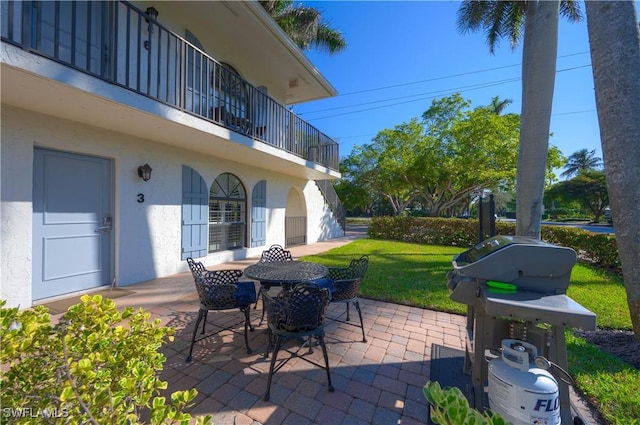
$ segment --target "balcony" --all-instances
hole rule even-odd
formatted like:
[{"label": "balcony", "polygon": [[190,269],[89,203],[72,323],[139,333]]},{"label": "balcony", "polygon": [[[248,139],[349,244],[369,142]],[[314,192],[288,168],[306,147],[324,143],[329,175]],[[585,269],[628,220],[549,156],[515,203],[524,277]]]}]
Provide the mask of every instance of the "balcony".
[{"label": "balcony", "polygon": [[196,46],[158,24],[153,13],[147,13],[126,2],[69,2],[65,1],[45,2],[4,1],[0,3],[2,19],[0,23],[2,40],[31,53],[42,56],[113,85],[123,88],[250,138],[333,170],[338,170],[339,151],[337,143],[266,94],[264,89],[252,86],[230,67],[215,60]]}]

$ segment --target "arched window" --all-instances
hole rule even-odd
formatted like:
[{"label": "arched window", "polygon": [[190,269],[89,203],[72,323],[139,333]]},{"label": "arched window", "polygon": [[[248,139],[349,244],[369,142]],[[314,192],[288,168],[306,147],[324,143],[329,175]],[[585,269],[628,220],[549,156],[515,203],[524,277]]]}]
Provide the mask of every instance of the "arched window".
[{"label": "arched window", "polygon": [[212,185],[209,194],[209,252],[236,249],[246,246],[246,209],[247,205],[246,192],[243,185],[235,175],[228,173],[223,173],[218,176]]}]

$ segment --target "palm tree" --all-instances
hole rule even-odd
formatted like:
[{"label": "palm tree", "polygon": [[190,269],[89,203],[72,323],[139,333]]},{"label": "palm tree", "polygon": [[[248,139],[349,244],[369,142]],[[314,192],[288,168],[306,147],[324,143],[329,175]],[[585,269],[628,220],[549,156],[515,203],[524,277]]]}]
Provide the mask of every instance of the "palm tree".
[{"label": "palm tree", "polygon": [[554,1],[532,0],[527,1],[465,0],[458,11],[458,28],[463,32],[484,30],[492,54],[500,39],[504,37],[508,38],[513,49],[523,37],[522,96],[521,125],[518,164],[516,207],[517,213],[516,234],[540,238],[540,233],[547,154],[554,83],[555,79],[559,14],[565,16],[574,21],[581,19],[578,3],[573,0]]},{"label": "palm tree", "polygon": [[490,105],[489,106],[490,110],[497,115],[501,115],[504,110],[507,106],[513,102],[513,100],[512,99],[508,99],[500,100],[499,96],[494,96],[496,97],[493,97]]},{"label": "palm tree", "polygon": [[590,151],[586,149],[581,149],[568,157],[566,165],[564,166],[565,170],[561,175],[563,177],[571,177],[578,174],[583,171],[597,170],[601,168],[602,164],[602,160],[598,157],[595,156],[595,149]]},{"label": "palm tree", "polygon": [[292,0],[261,0],[260,3],[265,10],[269,13],[288,36],[303,50],[308,50],[312,48],[329,52],[331,54],[343,51],[347,46],[346,42],[341,33],[337,30],[330,27],[327,23],[322,21],[321,12],[317,9],[300,5],[294,5]]},{"label": "palm tree", "polygon": [[640,263],[637,256],[640,250],[640,119],[640,50],[640,29],[637,12],[633,0],[612,2],[586,2],[587,19],[599,125],[611,209],[615,222],[616,237],[632,324],[636,338],[640,338]]}]

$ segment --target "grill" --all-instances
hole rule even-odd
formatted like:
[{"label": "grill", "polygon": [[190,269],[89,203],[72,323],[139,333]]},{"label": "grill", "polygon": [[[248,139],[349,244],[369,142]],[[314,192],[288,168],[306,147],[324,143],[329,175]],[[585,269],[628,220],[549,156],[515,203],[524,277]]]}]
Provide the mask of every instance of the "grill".
[{"label": "grill", "polygon": [[[540,354],[562,369],[567,370],[568,364],[564,332],[566,328],[580,328],[586,330],[595,330],[596,315],[566,295],[572,269],[576,262],[576,254],[572,249],[543,242],[533,238],[514,236],[494,236],[453,258],[453,269],[448,275],[448,285],[451,299],[467,305],[467,316],[464,373],[471,374],[473,395],[471,402],[480,410],[486,406],[485,387],[488,376],[487,359],[493,357],[500,347],[503,339],[518,339],[533,344]],[[561,423],[572,423],[568,384],[559,379]]]}]

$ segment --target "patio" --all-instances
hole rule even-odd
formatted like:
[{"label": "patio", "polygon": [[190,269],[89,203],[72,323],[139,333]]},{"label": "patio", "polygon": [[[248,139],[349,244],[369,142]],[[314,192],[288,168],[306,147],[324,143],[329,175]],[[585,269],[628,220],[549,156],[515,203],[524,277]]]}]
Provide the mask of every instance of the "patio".
[{"label": "patio", "polygon": [[[128,294],[114,299],[118,307],[144,308],[164,324],[176,328],[175,338],[161,349],[167,358],[161,378],[168,381],[168,392],[196,388],[199,393],[194,406],[188,411],[194,415],[212,414],[215,425],[270,424],[428,424],[428,405],[421,389],[430,378],[432,346],[437,345],[441,351],[464,349],[465,317],[390,303],[365,299],[360,300],[368,343],[362,343],[359,327],[328,320],[326,336],[334,393],[327,391],[326,371],[299,358],[293,358],[274,374],[270,402],[263,401],[270,361],[263,357],[267,344],[266,322],[259,327],[262,303],[250,313],[256,330],[248,335],[253,353],[247,354],[242,333],[242,313],[209,312],[208,323],[237,324],[238,332],[224,331],[196,343],[191,363],[185,362],[198,312],[199,303],[191,272],[126,287]],[[290,248],[294,257],[323,252],[366,235],[362,232],[348,232],[346,237],[319,243]],[[255,262],[257,257],[219,265],[210,269],[243,268]],[[331,304],[327,316],[333,318],[345,314],[344,304]],[[308,358],[318,363],[323,364],[321,349],[317,348]],[[572,401],[579,404],[581,416],[590,415],[572,391]],[[285,359],[288,354],[281,351],[277,360]],[[285,347],[295,350],[299,345],[289,343]],[[454,377],[463,372],[446,371]]]},{"label": "patio", "polygon": [[[426,424],[428,416],[428,406],[421,389],[429,378],[431,345],[435,344],[463,350],[464,317],[361,298],[361,305],[368,342],[361,342],[360,328],[329,321],[325,332],[335,393],[327,390],[326,375],[323,370],[296,357],[274,374],[270,402],[263,401],[270,359],[263,358],[267,343],[266,323],[260,326],[261,301],[257,310],[252,310],[252,323],[257,327],[249,336],[253,354],[247,354],[241,333],[225,331],[196,343],[191,364],[185,362],[198,309],[198,301],[191,272],[126,287],[134,293],[115,299],[117,306],[142,307],[165,324],[176,328],[176,338],[161,349],[167,359],[161,378],[169,382],[169,392],[196,387],[199,394],[190,412],[196,415],[211,414],[216,425],[235,424]],[[363,234],[349,233],[346,237],[316,244],[290,248],[295,257],[325,251],[349,242]],[[242,315],[210,311],[208,321],[237,322],[241,331]],[[210,268],[243,268],[257,260],[253,258]],[[344,315],[345,305],[339,304],[329,306],[328,317]],[[323,363],[320,348],[314,350],[310,358]],[[286,358],[287,354],[281,351],[277,359]],[[296,348],[293,342],[286,347]]]}]

